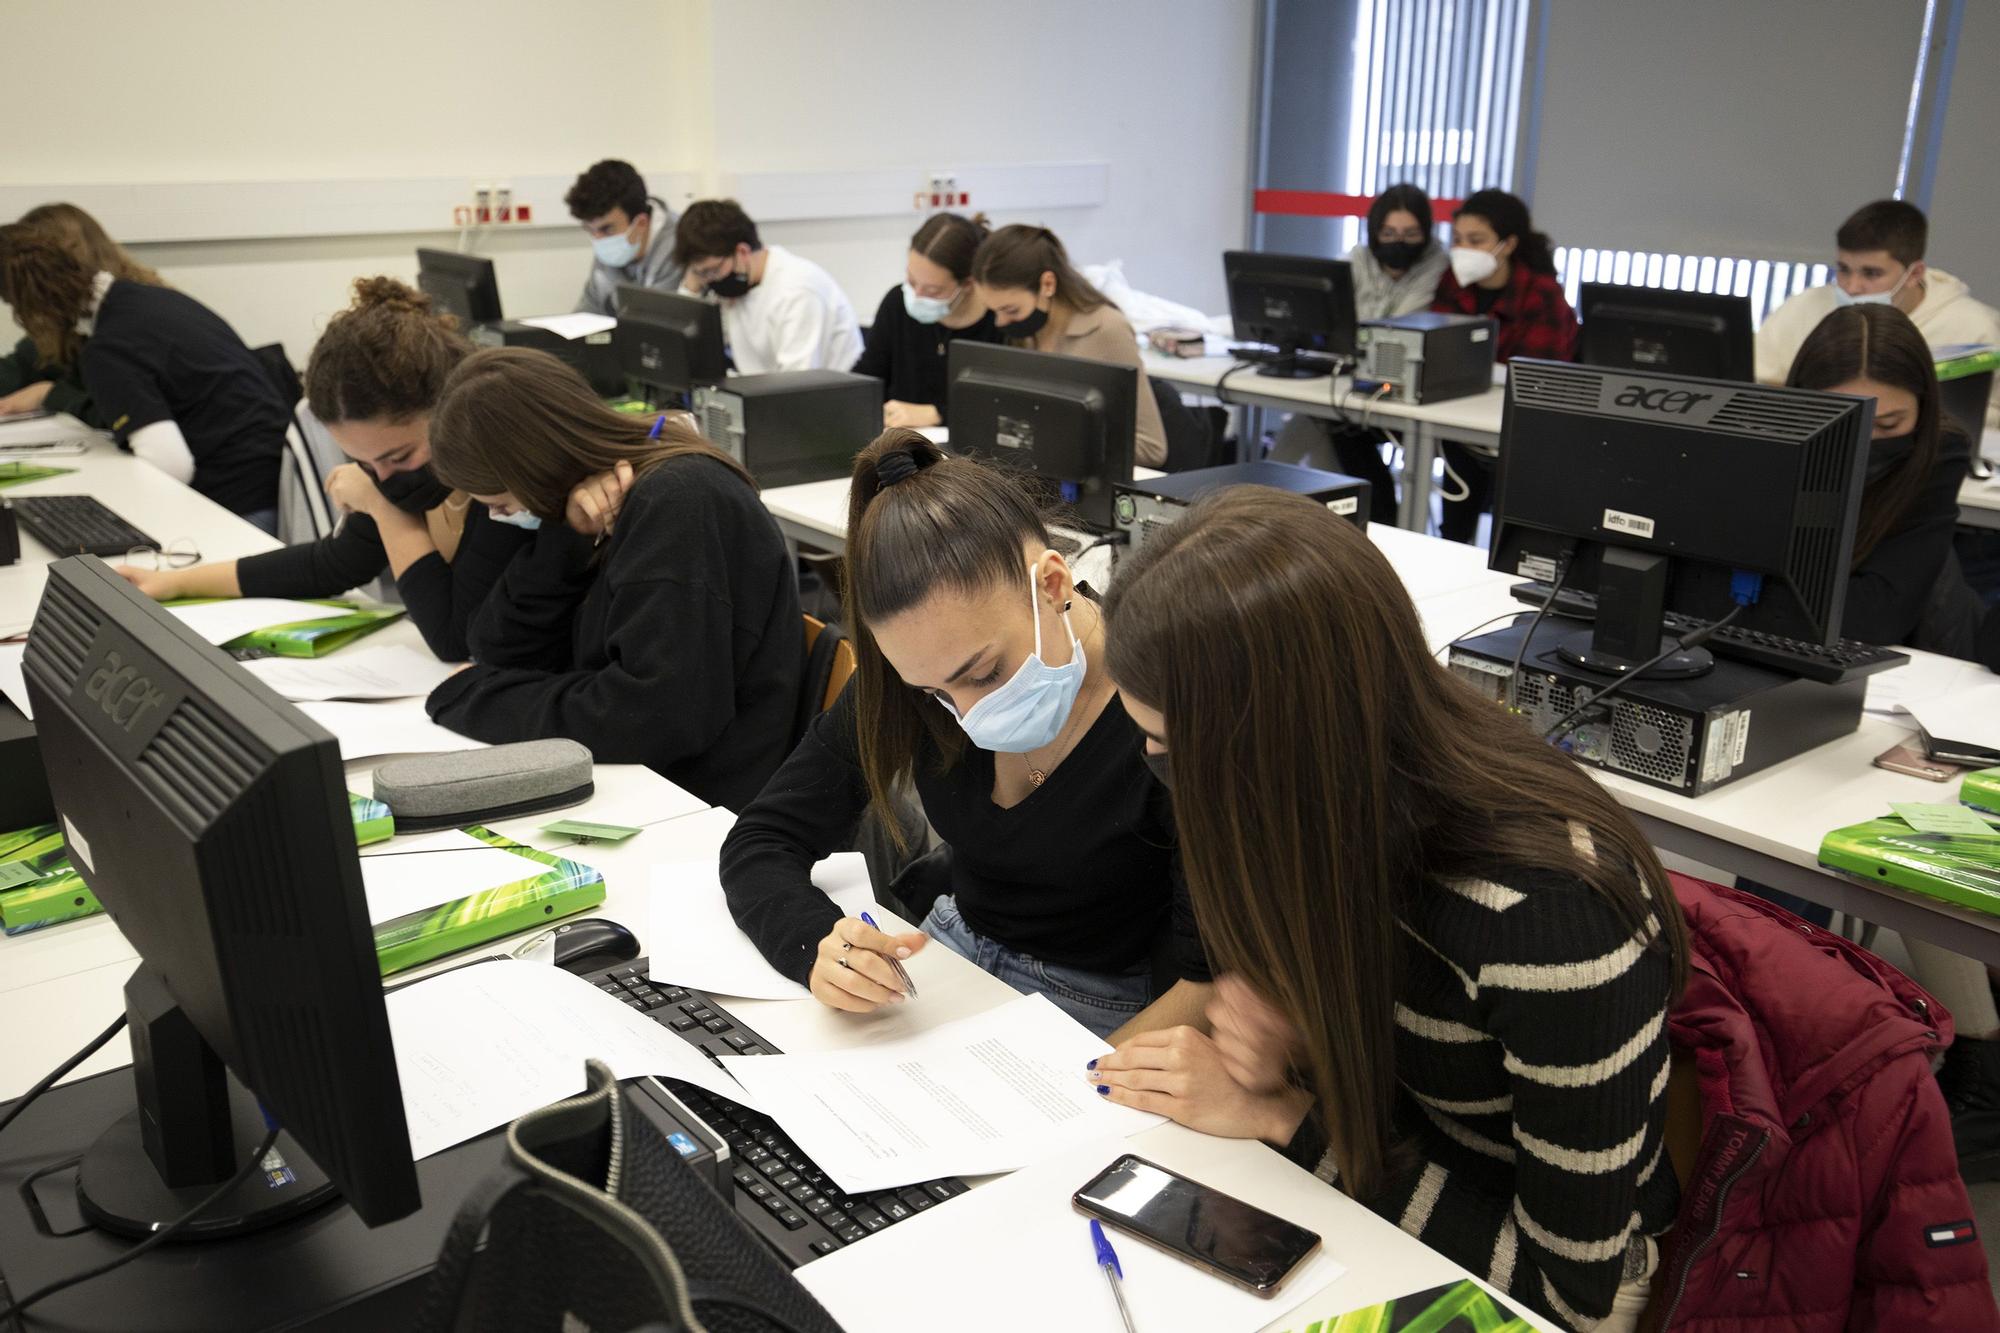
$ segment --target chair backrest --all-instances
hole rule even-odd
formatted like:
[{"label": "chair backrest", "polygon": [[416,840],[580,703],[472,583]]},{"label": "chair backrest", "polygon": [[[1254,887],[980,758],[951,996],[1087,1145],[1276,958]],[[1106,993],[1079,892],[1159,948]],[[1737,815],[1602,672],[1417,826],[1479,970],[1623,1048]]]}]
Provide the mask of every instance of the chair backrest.
[{"label": "chair backrest", "polygon": [[801,737],[817,715],[832,705],[853,675],[857,662],[853,647],[840,628],[808,614],[803,617],[806,660],[799,703],[795,718],[794,739]]},{"label": "chair backrest", "polygon": [[[319,540],[331,534],[336,522],[323,487],[323,476],[338,464],[339,451],[303,401],[297,404],[287,428],[280,473],[278,537],[288,545]],[[322,448],[332,451],[336,459],[323,458],[313,442],[314,429],[323,439]]]},{"label": "chair backrest", "polygon": [[1158,405],[1167,446],[1166,472],[1180,472],[1216,466],[1220,463],[1221,439],[1214,418],[1208,413],[1189,407],[1176,388],[1162,380],[1149,378],[1148,382]]}]

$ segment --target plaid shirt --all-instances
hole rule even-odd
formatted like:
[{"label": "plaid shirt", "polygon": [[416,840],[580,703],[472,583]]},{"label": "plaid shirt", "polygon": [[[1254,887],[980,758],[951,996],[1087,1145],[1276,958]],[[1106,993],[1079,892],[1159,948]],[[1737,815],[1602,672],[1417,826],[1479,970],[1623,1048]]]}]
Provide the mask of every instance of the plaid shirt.
[{"label": "plaid shirt", "polygon": [[[1501,362],[1520,357],[1574,361],[1577,357],[1580,332],[1577,317],[1568,303],[1556,275],[1534,271],[1515,263],[1508,286],[1486,313],[1498,323],[1496,359]],[[1453,274],[1447,270],[1440,281],[1431,307],[1432,311],[1479,315],[1474,291],[1460,285]]]}]

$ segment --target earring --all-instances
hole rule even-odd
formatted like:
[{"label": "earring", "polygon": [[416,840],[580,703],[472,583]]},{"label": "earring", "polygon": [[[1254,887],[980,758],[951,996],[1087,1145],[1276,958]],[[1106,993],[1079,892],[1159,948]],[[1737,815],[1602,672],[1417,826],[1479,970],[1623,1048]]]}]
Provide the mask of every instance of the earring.
[{"label": "earring", "polygon": [[1063,605],[1062,610],[1063,613],[1067,613],[1071,610],[1072,604],[1072,600],[1066,599]]}]

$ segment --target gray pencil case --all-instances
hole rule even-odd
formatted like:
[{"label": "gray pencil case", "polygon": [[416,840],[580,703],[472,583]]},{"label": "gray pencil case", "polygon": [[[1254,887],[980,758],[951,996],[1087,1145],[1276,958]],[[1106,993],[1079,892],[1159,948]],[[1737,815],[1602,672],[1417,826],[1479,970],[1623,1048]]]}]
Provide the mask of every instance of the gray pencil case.
[{"label": "gray pencil case", "polygon": [[394,760],[375,769],[374,798],[390,806],[398,833],[468,825],[560,808],[586,801],[593,793],[593,758],[587,747],[568,739],[546,739]]}]

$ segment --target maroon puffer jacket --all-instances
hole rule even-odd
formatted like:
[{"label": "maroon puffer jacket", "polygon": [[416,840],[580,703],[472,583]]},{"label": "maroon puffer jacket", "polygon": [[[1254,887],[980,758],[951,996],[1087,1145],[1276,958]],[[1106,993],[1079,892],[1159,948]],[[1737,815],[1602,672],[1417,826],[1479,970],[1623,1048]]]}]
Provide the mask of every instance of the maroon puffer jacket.
[{"label": "maroon puffer jacket", "polygon": [[1651,1326],[1714,1333],[1816,1333],[1823,1330],[1949,1330],[1953,1333],[2000,1329],[1967,1191],[1958,1173],[1947,1111],[1928,1062],[1951,1041],[1951,1017],[1921,988],[1871,954],[1760,899],[1674,874],[1692,942],[1689,985],[1669,1020],[1674,1048],[1695,1059],[1702,1100],[1704,1138],[1674,1227],[1664,1239]]}]

